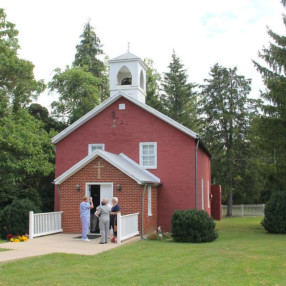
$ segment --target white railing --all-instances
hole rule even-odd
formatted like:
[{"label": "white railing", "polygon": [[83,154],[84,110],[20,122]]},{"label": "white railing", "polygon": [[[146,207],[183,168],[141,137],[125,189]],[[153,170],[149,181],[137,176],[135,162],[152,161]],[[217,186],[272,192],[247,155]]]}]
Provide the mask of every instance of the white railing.
[{"label": "white railing", "polygon": [[31,210],[29,213],[29,238],[32,239],[35,237],[61,232],[63,231],[61,226],[61,222],[62,212],[63,211],[57,212],[39,213],[35,214]]},{"label": "white railing", "polygon": [[[242,204],[240,205],[233,205],[232,208],[232,216],[264,216],[264,212],[265,204]],[[225,216],[226,216],[227,210],[227,205],[222,205],[222,215]]]},{"label": "white railing", "polygon": [[122,216],[119,212],[117,215],[117,243],[120,244],[121,242],[122,241],[137,235],[139,234],[138,222],[139,218],[139,213],[130,214]]}]

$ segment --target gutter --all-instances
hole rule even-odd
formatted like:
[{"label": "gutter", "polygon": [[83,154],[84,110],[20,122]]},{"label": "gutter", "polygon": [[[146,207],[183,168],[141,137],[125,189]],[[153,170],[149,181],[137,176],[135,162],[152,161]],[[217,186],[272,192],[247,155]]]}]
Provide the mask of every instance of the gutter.
[{"label": "gutter", "polygon": [[195,208],[198,209],[198,180],[197,175],[198,177],[197,172],[198,174],[197,167],[197,160],[198,162],[197,157],[198,149],[200,141],[200,137],[197,135],[196,141],[197,140],[196,144],[195,155]]},{"label": "gutter", "polygon": [[145,182],[143,191],[142,195],[141,206],[141,239],[144,239],[144,201],[145,193],[147,185]]}]

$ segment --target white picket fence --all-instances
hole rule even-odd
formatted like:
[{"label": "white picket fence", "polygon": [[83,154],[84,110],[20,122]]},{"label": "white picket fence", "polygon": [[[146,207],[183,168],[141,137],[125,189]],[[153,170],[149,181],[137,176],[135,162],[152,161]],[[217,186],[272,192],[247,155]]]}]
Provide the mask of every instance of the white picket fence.
[{"label": "white picket fence", "polygon": [[117,215],[117,244],[120,244],[121,242],[122,241],[137,235],[139,234],[139,227],[138,223],[139,219],[139,213],[136,213],[125,215],[122,216],[119,212]]},{"label": "white picket fence", "polygon": [[[240,217],[246,216],[244,217],[253,216],[264,216],[264,212],[265,204],[242,204],[238,205],[233,205],[232,208],[232,216],[242,216]],[[225,216],[226,216],[227,210],[227,205],[222,205],[222,215]]]},{"label": "white picket fence", "polygon": [[63,211],[56,212],[40,213],[34,214],[32,210],[29,213],[29,238],[32,239],[35,237],[61,232],[63,231],[61,224],[61,219]]}]

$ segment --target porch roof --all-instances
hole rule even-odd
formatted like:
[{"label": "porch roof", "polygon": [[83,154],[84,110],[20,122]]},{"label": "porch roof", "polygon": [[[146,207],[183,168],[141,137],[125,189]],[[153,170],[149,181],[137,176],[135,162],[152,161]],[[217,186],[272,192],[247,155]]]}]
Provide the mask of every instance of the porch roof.
[{"label": "porch roof", "polygon": [[97,157],[101,157],[119,170],[134,180],[139,184],[147,184],[160,185],[160,179],[148,171],[131,159],[122,153],[118,155],[108,152],[100,150],[96,150],[73,166],[54,180],[54,184],[60,184],[77,172]]}]

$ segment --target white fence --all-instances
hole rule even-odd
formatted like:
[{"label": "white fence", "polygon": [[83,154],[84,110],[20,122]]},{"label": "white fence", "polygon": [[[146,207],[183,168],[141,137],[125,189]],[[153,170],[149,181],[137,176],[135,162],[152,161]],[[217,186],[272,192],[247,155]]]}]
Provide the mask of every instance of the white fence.
[{"label": "white fence", "polygon": [[139,217],[139,213],[130,214],[122,216],[119,212],[117,215],[117,243],[119,244],[124,240],[130,238],[139,234],[138,221]]},{"label": "white fence", "polygon": [[29,213],[29,238],[32,239],[35,237],[61,232],[63,231],[61,226],[61,222],[62,212],[63,211],[57,212],[39,213],[35,214],[31,210]]},{"label": "white fence", "polygon": [[[232,216],[264,216],[264,212],[265,204],[242,204],[240,205],[233,205],[232,208]],[[227,210],[227,205],[222,205],[222,216],[226,216]]]}]

